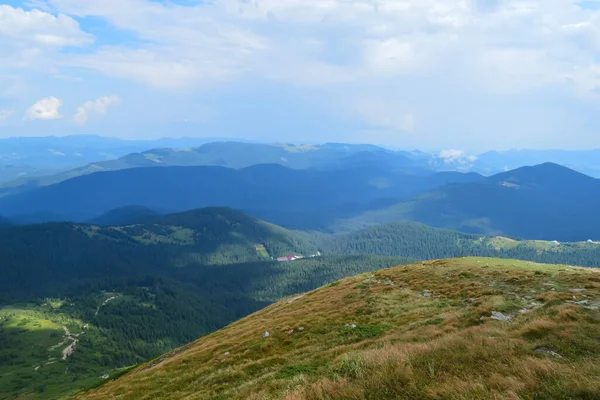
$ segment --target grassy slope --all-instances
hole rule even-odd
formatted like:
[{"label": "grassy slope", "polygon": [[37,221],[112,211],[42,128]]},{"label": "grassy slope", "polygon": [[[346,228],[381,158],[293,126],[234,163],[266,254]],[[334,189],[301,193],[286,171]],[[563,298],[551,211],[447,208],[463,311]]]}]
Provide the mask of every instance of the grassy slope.
[{"label": "grassy slope", "polygon": [[[346,399],[427,399],[432,398],[473,399],[507,398],[543,399],[552,398],[587,399],[600,398],[600,383],[596,378],[600,373],[600,272],[596,270],[507,260],[480,258],[462,258],[421,263],[351,277],[308,293],[303,298],[284,300],[176,351],[143,365],[121,378],[90,392],[79,395],[78,399],[234,399],[283,399],[287,400]],[[515,316],[509,323],[489,319],[493,310]],[[268,339],[261,338],[264,331],[272,333]],[[349,323],[357,324],[355,330],[344,326]]]}]

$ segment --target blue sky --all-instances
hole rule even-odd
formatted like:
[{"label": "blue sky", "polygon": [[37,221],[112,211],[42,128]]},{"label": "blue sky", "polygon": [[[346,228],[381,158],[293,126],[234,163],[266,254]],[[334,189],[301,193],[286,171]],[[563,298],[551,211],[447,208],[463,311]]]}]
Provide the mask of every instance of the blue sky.
[{"label": "blue sky", "polygon": [[314,142],[334,141],[385,144],[401,148],[481,150],[515,148],[600,148],[600,9],[598,1],[536,0],[183,0],[169,2],[144,0],[0,0],[0,137],[80,134],[96,134],[129,138],[196,136],[241,138],[265,141]]}]

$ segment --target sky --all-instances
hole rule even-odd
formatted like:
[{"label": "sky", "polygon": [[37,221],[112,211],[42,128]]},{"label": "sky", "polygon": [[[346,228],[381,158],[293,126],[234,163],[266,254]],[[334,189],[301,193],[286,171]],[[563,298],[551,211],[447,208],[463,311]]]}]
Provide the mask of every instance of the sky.
[{"label": "sky", "polygon": [[462,149],[470,151],[516,148],[549,148],[584,149],[600,147],[600,1],[540,0],[162,0],[0,0],[0,137],[93,134],[131,139],[187,136],[240,138],[262,141],[321,143],[327,141],[383,144],[406,149]]}]

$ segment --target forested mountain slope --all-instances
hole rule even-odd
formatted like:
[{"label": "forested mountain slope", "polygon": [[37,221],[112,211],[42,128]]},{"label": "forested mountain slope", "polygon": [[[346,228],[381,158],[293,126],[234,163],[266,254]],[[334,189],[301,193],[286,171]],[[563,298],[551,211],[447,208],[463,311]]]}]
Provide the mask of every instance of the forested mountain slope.
[{"label": "forested mountain slope", "polygon": [[270,260],[270,254],[279,255],[291,253],[315,253],[317,248],[310,249],[308,243],[296,238],[296,233],[287,231],[228,208],[209,208],[161,217],[154,223],[111,227],[66,223],[56,223],[13,227],[0,229],[0,259],[4,261],[0,271],[0,297],[17,295],[19,291],[39,295],[57,295],[59,289],[88,279],[114,279],[139,276],[146,274],[169,274],[173,270],[191,267],[197,265],[213,265]]},{"label": "forested mountain slope", "polygon": [[600,314],[600,274],[597,270],[486,258],[464,258],[414,264],[356,276],[282,301],[184,347],[142,365],[114,381],[74,397],[89,400],[113,398],[128,399],[250,399],[254,400],[437,399],[442,398],[465,399],[516,398],[545,399],[592,399],[600,397],[600,385],[595,377],[600,373]]},{"label": "forested mountain slope", "polygon": [[547,263],[558,263],[594,267],[600,267],[600,242],[592,241],[562,243],[554,241],[528,240],[519,240],[498,236],[484,236],[434,228],[418,223],[416,222],[383,224],[348,233],[322,236],[318,244],[325,254],[346,254],[350,255],[371,254],[407,257],[418,260],[460,257],[467,256],[480,256],[510,258]]}]

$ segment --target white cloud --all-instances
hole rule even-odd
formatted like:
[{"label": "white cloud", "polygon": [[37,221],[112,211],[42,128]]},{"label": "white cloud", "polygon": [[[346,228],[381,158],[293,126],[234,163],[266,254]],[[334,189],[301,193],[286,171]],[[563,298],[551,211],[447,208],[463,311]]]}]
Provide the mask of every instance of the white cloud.
[{"label": "white cloud", "polygon": [[94,101],[88,101],[83,104],[78,108],[76,113],[73,118],[76,123],[80,125],[84,125],[88,121],[90,117],[95,116],[101,116],[106,114],[109,107],[116,104],[120,101],[119,97],[115,95],[101,97]]},{"label": "white cloud", "polygon": [[472,167],[472,163],[477,160],[477,156],[469,154],[462,150],[452,149],[446,149],[439,152],[439,158],[446,164],[461,168],[467,168]]},{"label": "white cloud", "polygon": [[465,151],[461,150],[451,149],[440,150],[439,157],[441,158],[447,162],[453,162],[458,160],[461,159],[466,156],[466,155]]},{"label": "white cloud", "polygon": [[0,110],[0,121],[6,120],[7,119],[11,117],[14,113],[14,111],[12,110]]},{"label": "white cloud", "polygon": [[82,46],[93,42],[93,37],[83,32],[76,21],[72,18],[63,14],[54,15],[37,9],[29,11],[19,8],[15,8],[8,5],[0,5],[0,59],[2,59],[0,70],[10,68],[29,68],[48,72],[52,71],[57,53],[61,48],[73,46]]},{"label": "white cloud", "polygon": [[48,97],[40,100],[29,108],[27,112],[26,118],[30,120],[51,120],[63,118],[59,111],[62,105],[62,101],[60,99],[53,97]]},{"label": "white cloud", "polygon": [[35,9],[28,11],[6,5],[0,5],[0,37],[17,39],[18,40],[25,40],[42,45],[57,46],[77,46],[89,43],[94,40],[90,35],[81,31],[78,23],[72,18],[63,14],[53,15],[49,13]]}]

